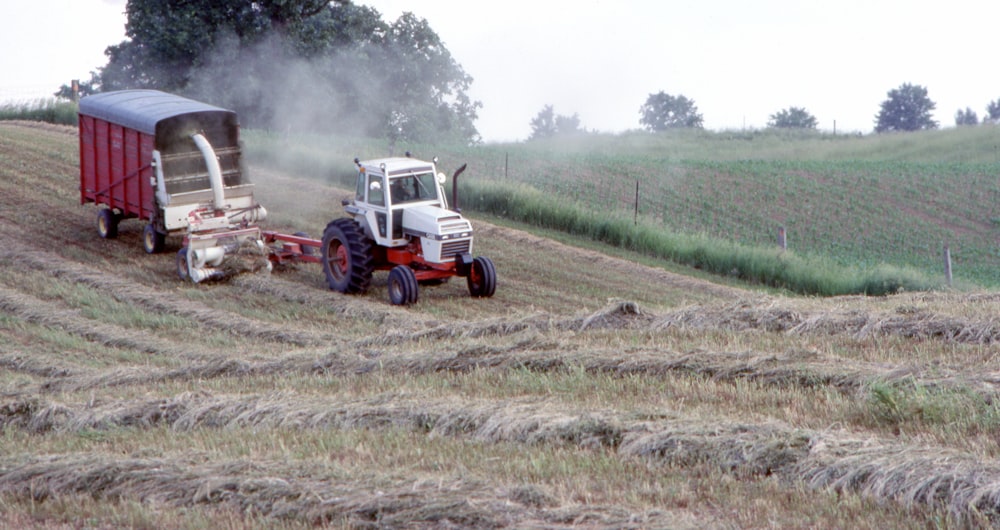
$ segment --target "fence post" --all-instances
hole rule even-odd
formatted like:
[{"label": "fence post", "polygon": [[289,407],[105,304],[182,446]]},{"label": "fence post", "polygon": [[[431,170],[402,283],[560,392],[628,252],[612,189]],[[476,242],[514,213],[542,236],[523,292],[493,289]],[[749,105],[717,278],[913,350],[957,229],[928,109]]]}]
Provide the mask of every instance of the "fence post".
[{"label": "fence post", "polygon": [[637,220],[639,208],[639,180],[636,178],[635,200],[634,219],[634,225],[637,226]]},{"label": "fence post", "polygon": [[784,226],[780,226],[778,230],[778,244],[782,252],[787,251],[786,229]]},{"label": "fence post", "polygon": [[944,245],[943,254],[945,274],[947,285],[951,288],[953,279],[952,270],[952,266],[950,250],[949,244],[945,243]]}]

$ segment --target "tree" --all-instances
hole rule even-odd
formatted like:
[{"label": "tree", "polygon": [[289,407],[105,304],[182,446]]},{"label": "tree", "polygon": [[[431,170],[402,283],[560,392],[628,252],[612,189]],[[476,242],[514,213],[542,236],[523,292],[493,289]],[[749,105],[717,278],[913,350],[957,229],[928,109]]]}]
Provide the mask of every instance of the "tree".
[{"label": "tree", "polygon": [[646,101],[640,108],[640,124],[644,125],[649,131],[657,132],[673,128],[703,128],[703,117],[698,111],[694,101],[680,95],[675,97],[662,91],[655,94],[650,94]]},{"label": "tree", "polygon": [[794,107],[790,107],[771,115],[767,127],[777,128],[815,129],[818,123],[817,119],[803,108]]},{"label": "tree", "polygon": [[251,127],[310,130],[320,132],[342,131],[397,140],[434,142],[448,139],[474,143],[480,140],[474,124],[481,104],[467,96],[472,82],[425,20],[405,12],[394,24],[385,23],[375,9],[345,0],[128,0],[126,33],[130,39],[105,50],[110,62],[100,71],[100,89],[151,88],[174,92],[237,111],[243,124]]},{"label": "tree", "polygon": [[541,111],[530,121],[532,132],[529,139],[536,139],[552,137],[557,133],[554,110],[553,105],[545,105]]},{"label": "tree", "polygon": [[905,83],[899,87],[888,92],[888,99],[881,104],[881,109],[876,118],[875,132],[912,131],[927,129],[937,129],[938,123],[932,119],[931,114],[937,105],[929,99],[927,89],[921,86]]},{"label": "tree", "polygon": [[553,137],[558,135],[563,136],[582,132],[579,115],[575,113],[571,116],[560,115],[556,115],[552,105],[545,105],[541,111],[531,120],[530,124],[532,131],[529,140]]},{"label": "tree", "polygon": [[971,125],[977,125],[979,122],[977,114],[971,108],[967,107],[964,110],[960,109],[956,111],[955,118],[955,122],[956,126]]},{"label": "tree", "polygon": [[991,123],[1000,123],[1000,99],[989,102],[987,106],[987,114],[984,118],[984,122],[988,121]]}]

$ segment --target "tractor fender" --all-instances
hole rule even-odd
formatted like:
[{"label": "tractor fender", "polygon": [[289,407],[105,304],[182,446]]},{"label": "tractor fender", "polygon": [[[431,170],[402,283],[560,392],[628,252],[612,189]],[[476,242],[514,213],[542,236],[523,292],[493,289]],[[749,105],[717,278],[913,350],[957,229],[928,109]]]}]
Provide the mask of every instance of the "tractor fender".
[{"label": "tractor fender", "polygon": [[455,255],[455,260],[456,272],[459,277],[468,277],[471,271],[474,259],[471,254],[466,252]]}]

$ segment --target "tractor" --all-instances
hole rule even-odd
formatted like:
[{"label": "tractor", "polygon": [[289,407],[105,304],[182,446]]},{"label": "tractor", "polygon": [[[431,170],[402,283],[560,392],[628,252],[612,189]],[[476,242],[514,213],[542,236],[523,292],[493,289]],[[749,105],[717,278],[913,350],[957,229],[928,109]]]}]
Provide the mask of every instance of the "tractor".
[{"label": "tractor", "polygon": [[444,186],[447,175],[436,170],[437,158],[430,162],[419,160],[406,153],[406,157],[394,157],[354,162],[358,169],[354,198],[342,201],[347,216],[332,220],[325,228],[321,241],[320,258],[329,288],[345,293],[365,293],[370,286],[374,270],[389,270],[388,287],[390,301],[396,305],[408,305],[417,302],[420,284],[430,285],[443,283],[454,276],[465,277],[472,297],[492,297],[496,288],[496,274],[493,262],[487,257],[472,257],[473,231],[471,223],[462,216],[457,205],[457,179],[466,166],[459,167],[452,179],[452,207],[449,208]]}]

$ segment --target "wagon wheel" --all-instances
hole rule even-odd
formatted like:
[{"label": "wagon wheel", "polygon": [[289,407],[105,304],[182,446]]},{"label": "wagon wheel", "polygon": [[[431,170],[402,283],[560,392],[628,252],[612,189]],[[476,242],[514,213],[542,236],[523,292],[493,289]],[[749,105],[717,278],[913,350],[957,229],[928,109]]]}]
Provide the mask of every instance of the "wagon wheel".
[{"label": "wagon wheel", "polygon": [[188,247],[184,246],[179,250],[176,256],[176,263],[175,261],[178,276],[181,280],[186,281],[190,279],[187,256],[188,252]]},{"label": "wagon wheel", "polygon": [[116,213],[110,208],[103,208],[98,211],[97,218],[97,229],[101,238],[106,239],[112,239],[117,237],[118,233],[118,225],[122,217]]},{"label": "wagon wheel", "polygon": [[330,222],[324,231],[321,249],[321,260],[329,288],[344,293],[364,293],[370,285],[373,271],[372,241],[362,233],[357,224],[351,218],[341,218]]},{"label": "wagon wheel", "polygon": [[162,252],[165,246],[165,236],[162,232],[157,231],[153,223],[147,223],[143,231],[143,247],[147,254],[153,254]]}]

